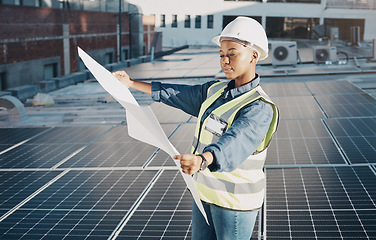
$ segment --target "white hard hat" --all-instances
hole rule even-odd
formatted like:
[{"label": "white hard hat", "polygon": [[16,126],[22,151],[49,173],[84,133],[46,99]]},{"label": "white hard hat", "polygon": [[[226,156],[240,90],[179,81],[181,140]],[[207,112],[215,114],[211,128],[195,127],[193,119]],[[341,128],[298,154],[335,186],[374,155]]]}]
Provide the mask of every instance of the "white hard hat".
[{"label": "white hard hat", "polygon": [[268,57],[268,40],[264,29],[260,23],[253,19],[248,17],[238,17],[228,24],[223,30],[219,36],[214,37],[212,41],[219,46],[220,46],[222,40],[230,40],[232,39],[239,40],[242,42],[246,42],[247,46],[252,48],[258,52],[260,56],[259,55],[259,60],[262,60]]}]

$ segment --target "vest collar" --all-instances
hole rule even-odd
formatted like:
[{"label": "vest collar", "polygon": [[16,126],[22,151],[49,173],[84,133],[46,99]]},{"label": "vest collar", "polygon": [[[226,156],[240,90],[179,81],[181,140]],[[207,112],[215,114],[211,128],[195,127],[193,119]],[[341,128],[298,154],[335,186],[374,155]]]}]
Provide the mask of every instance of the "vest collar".
[{"label": "vest collar", "polygon": [[250,91],[259,85],[260,81],[260,78],[258,74],[256,74],[255,78],[251,81],[248,83],[237,88],[235,88],[235,81],[234,79],[229,82],[224,90],[224,98],[234,98],[238,97],[243,94]]}]

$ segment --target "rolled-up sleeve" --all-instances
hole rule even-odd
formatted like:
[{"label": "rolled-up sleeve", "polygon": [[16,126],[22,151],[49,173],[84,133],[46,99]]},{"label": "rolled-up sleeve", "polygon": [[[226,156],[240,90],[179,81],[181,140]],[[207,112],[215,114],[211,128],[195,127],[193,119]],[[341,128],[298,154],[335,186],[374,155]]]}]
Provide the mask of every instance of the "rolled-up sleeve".
[{"label": "rolled-up sleeve", "polygon": [[196,117],[198,116],[200,109],[201,105],[206,98],[208,88],[216,81],[212,81],[199,85],[195,85],[173,84],[169,84],[158,82],[152,82],[151,86],[152,94],[152,99],[157,102],[162,102],[170,106],[180,109],[185,112]]},{"label": "rolled-up sleeve", "polygon": [[269,128],[273,115],[272,107],[268,103],[258,100],[246,108],[240,111],[238,118],[234,121],[232,125],[220,138],[218,142],[208,145],[204,150],[204,152],[208,151],[213,153],[215,157],[215,162],[209,166],[210,171],[226,172],[230,172],[234,170],[249,156],[255,152],[263,140]]}]

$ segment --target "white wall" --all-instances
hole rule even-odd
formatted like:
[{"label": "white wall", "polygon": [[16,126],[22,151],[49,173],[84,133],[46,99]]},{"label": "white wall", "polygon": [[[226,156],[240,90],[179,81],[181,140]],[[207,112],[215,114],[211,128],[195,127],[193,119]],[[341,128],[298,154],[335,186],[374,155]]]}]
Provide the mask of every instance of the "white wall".
[{"label": "white wall", "polygon": [[[326,9],[326,5],[325,0],[320,4],[286,3],[247,2],[215,0],[130,0],[128,1],[134,4],[139,5],[145,15],[155,14],[156,18],[156,31],[163,31],[163,47],[173,47],[180,46],[184,44],[195,45],[210,45],[212,38],[221,32],[223,15],[234,15],[261,16],[263,25],[265,26],[266,17],[276,17],[319,18],[322,25],[324,18],[366,18],[364,40],[370,40],[376,37],[376,10],[340,9]],[[214,29],[208,29],[207,27],[207,15],[214,15]],[[201,29],[195,29],[195,15],[202,15],[202,24]],[[171,28],[172,16],[174,14],[178,15],[178,28]],[[184,23],[185,15],[191,15],[191,28],[185,28]],[[161,14],[165,14],[166,18],[166,28],[159,28]]]}]

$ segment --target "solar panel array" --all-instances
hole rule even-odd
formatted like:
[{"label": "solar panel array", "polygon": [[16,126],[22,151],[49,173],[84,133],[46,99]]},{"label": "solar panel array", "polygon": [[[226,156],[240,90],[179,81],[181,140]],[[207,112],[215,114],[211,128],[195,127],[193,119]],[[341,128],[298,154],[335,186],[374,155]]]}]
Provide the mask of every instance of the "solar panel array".
[{"label": "solar panel array", "polygon": [[[159,149],[130,138],[125,125],[109,126],[96,126],[0,129],[0,239],[190,239],[192,198],[174,164],[168,155]],[[269,148],[265,168],[267,179],[266,203],[258,218],[252,240],[264,235],[268,239],[376,239],[376,158],[376,127],[375,100],[347,81],[262,84],[264,89],[280,108],[281,116],[278,131],[275,135]],[[189,152],[196,120],[183,112],[155,103],[152,107],[165,132],[180,153]]]}]

